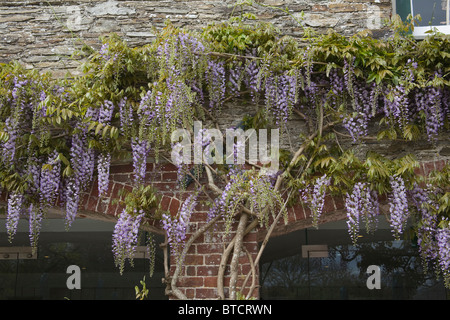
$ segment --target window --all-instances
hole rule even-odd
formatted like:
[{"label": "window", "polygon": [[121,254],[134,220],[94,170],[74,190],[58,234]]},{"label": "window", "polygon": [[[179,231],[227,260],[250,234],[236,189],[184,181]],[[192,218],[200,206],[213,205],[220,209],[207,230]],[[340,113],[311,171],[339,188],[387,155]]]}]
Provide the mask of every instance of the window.
[{"label": "window", "polygon": [[[123,300],[136,300],[135,286],[142,288],[140,281],[145,277],[146,286],[150,289],[148,299],[157,300],[166,300],[165,287],[160,281],[164,276],[163,258],[161,249],[156,251],[156,260],[153,277],[149,275],[150,266],[148,258],[136,256],[133,267],[127,262],[123,275],[119,274],[119,269],[115,266],[112,251],[112,236],[115,223],[80,218],[74,221],[69,231],[65,231],[65,221],[58,217],[51,218],[47,217],[43,222],[36,255],[31,254],[28,235],[28,222],[23,219],[19,221],[18,231],[15,236],[12,244],[7,241],[6,226],[5,219],[0,218],[0,300]],[[72,290],[68,289],[66,281],[70,275],[66,272],[69,265],[80,266],[81,288]],[[163,241],[163,237],[154,233],[155,240],[158,244]],[[142,246],[146,236],[144,231],[140,236]]]},{"label": "window", "polygon": [[[450,298],[450,291],[446,289],[442,280],[436,277],[432,270],[424,271],[424,265],[414,238],[408,238],[406,234],[402,240],[394,240],[391,228],[383,216],[379,216],[378,229],[371,235],[362,230],[357,246],[352,245],[345,221],[328,222],[316,228],[308,228],[275,237],[269,241],[260,261],[260,293],[262,299],[295,300],[369,300],[428,300],[444,300]],[[379,266],[379,288],[370,288],[367,283],[370,276],[374,274],[368,267]]]},{"label": "window", "polygon": [[446,34],[450,34],[450,0],[395,0],[393,3],[393,12],[399,15],[404,21],[410,13],[413,16],[420,15],[422,19],[415,28],[413,35],[417,38],[424,38],[427,34],[426,32],[433,29]]}]

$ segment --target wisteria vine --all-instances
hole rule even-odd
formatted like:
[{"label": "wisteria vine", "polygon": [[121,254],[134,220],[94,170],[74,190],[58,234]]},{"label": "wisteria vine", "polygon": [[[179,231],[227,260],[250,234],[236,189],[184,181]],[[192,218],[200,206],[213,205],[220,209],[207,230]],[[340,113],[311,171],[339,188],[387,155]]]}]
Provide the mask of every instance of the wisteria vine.
[{"label": "wisteria vine", "polygon": [[[410,218],[420,221],[417,232],[421,255],[435,264],[448,280],[450,266],[448,212],[438,207],[443,204],[433,196],[446,194],[449,184],[424,190],[418,186],[415,176],[390,167],[378,175],[370,175],[371,166],[347,171],[338,179],[330,164],[341,161],[336,154],[344,154],[340,140],[355,146],[367,140],[424,138],[433,144],[442,143],[442,136],[447,134],[450,114],[450,93],[447,74],[440,68],[441,60],[426,65],[427,58],[412,55],[425,50],[408,50],[409,57],[390,60],[396,50],[387,44],[383,47],[386,52],[381,68],[378,61],[365,62],[372,56],[381,57],[377,41],[366,38],[345,39],[326,34],[306,48],[294,45],[269,28],[261,31],[224,24],[221,28],[211,28],[200,34],[168,26],[153,44],[132,49],[116,37],[106,39],[85,66],[87,72],[72,82],[59,82],[13,64],[0,65],[0,167],[2,190],[7,196],[6,224],[9,241],[13,239],[21,216],[29,220],[31,245],[36,248],[41,223],[49,206],[59,206],[63,209],[68,229],[76,218],[83,193],[97,178],[99,196],[108,199],[110,168],[116,154],[126,153],[134,167],[133,186],[136,190],[151,182],[147,164],[152,157],[157,161],[178,145],[171,142],[171,133],[178,128],[192,129],[195,120],[212,121],[215,126],[230,102],[245,103],[258,110],[250,126],[262,125],[284,128],[296,116],[307,123],[310,131],[298,153],[291,154],[283,168],[287,173],[277,173],[274,177],[261,175],[240,165],[211,168],[209,163],[189,167],[180,159],[174,161],[178,170],[178,182],[199,184],[200,176],[207,171],[208,186],[216,193],[209,203],[208,222],[222,216],[227,234],[240,211],[259,221],[260,227],[267,227],[271,216],[286,206],[280,186],[300,190],[299,200],[311,209],[313,226],[319,226],[327,195],[338,189],[345,198],[350,238],[356,246],[361,219],[366,219],[367,231],[372,231],[380,211],[380,198],[385,196],[389,207],[389,218],[395,239],[400,239]],[[113,234],[113,252],[118,269],[123,273],[126,259],[132,261],[140,225],[153,215],[136,205],[121,212]],[[161,222],[173,252],[180,253],[187,238],[191,217],[199,200],[197,192],[192,194],[184,184],[181,191],[188,193],[177,215],[163,213]],[[365,42],[376,54],[359,53],[354,50],[354,40]],[[232,48],[232,34],[239,29],[246,40]],[[341,51],[329,52],[326,43],[338,40],[343,43]],[[449,44],[445,39],[436,38],[434,44],[445,51]],[[202,154],[209,153],[208,136],[200,142]],[[220,189],[209,180],[221,174]],[[430,53],[429,59],[438,59]]]}]

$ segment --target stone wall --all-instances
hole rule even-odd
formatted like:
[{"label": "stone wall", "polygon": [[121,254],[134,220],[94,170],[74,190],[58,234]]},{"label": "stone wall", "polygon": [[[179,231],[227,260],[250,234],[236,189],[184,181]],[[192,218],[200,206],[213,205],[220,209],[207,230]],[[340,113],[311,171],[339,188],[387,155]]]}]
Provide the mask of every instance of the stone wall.
[{"label": "stone wall", "polygon": [[[143,45],[150,42],[154,38],[155,30],[163,27],[166,20],[170,19],[175,25],[193,29],[199,29],[210,23],[227,20],[233,11],[233,5],[237,1],[227,0],[190,1],[170,0],[149,1],[121,0],[94,1],[90,0],[50,0],[45,2],[29,0],[0,0],[0,62],[18,60],[29,67],[53,71],[56,76],[62,76],[69,70],[74,71],[79,62],[69,57],[84,44],[95,47],[99,46],[99,37],[113,32],[118,34],[128,41],[131,46]],[[280,8],[288,7],[293,17],[299,18],[302,11],[304,12],[303,24],[312,27],[321,32],[325,32],[328,28],[332,28],[344,34],[349,35],[365,29],[373,30],[375,36],[383,33],[383,20],[391,15],[391,0],[265,0],[261,3]],[[278,9],[260,7],[253,11],[261,21],[272,22],[286,34],[301,37],[302,29],[294,19]]]}]

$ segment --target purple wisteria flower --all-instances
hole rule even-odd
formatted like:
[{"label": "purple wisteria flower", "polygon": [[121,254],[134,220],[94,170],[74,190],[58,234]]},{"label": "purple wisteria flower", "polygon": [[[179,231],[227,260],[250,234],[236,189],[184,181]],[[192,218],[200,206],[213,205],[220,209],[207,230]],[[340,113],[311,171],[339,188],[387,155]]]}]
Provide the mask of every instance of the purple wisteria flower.
[{"label": "purple wisteria flower", "polygon": [[95,166],[95,154],[94,149],[88,147],[87,140],[85,133],[83,132],[72,135],[72,143],[70,152],[71,160],[70,160],[73,171],[73,175],[69,177],[66,187],[65,193],[66,211],[66,228],[70,227],[76,216],[78,211],[78,206],[80,198],[80,194],[92,179]]},{"label": "purple wisteria flower", "polygon": [[39,191],[40,187],[41,164],[41,163],[36,157],[33,156],[29,158],[27,165],[27,174],[30,178],[29,182],[28,187],[31,193],[35,193]]},{"label": "purple wisteria flower", "polygon": [[347,194],[345,205],[347,212],[347,225],[350,236],[354,245],[356,245],[357,239],[359,235],[360,221],[362,219],[366,220],[366,229],[369,233],[374,230],[376,226],[376,218],[379,213],[378,199],[375,192],[372,192],[366,183],[357,182],[354,187],[351,194]]},{"label": "purple wisteria flower", "polygon": [[229,70],[229,74],[230,90],[233,95],[237,97],[240,93],[242,80],[243,80],[244,71],[244,67],[239,63],[235,63]]},{"label": "purple wisteria flower", "polygon": [[392,190],[391,194],[389,198],[390,214],[390,223],[394,233],[395,238],[398,240],[401,234],[403,233],[405,225],[409,216],[408,203],[407,195],[406,190],[403,179],[398,176],[396,177],[391,177],[390,182]]},{"label": "purple wisteria flower", "polygon": [[343,121],[343,125],[347,130],[351,136],[354,142],[358,141],[360,137],[367,135],[367,132],[368,120],[365,114],[363,113],[356,113],[356,115],[346,118]]},{"label": "purple wisteria flower", "polygon": [[444,124],[444,115],[443,111],[441,107],[441,98],[443,95],[442,89],[433,87],[427,87],[424,95],[425,99],[422,106],[425,113],[426,121],[426,129],[429,142],[430,141],[435,141],[437,138],[440,130]]},{"label": "purple wisteria flower", "polygon": [[398,85],[391,88],[387,88],[386,90],[383,107],[385,116],[388,118],[393,120],[393,124],[396,123],[401,128],[410,121],[409,112],[410,103],[408,95],[408,91],[401,85]]},{"label": "purple wisteria flower", "polygon": [[12,241],[17,231],[17,228],[22,211],[24,198],[23,194],[14,192],[9,195],[7,206],[7,211],[6,226],[8,237],[9,242],[13,242]]},{"label": "purple wisteria flower", "polygon": [[324,174],[322,177],[316,179],[314,185],[300,190],[301,199],[308,205],[312,212],[313,226],[318,227],[318,222],[322,213],[324,205],[325,200],[326,188],[330,185],[331,179]]},{"label": "purple wisteria flower", "polygon": [[151,121],[157,117],[158,113],[158,97],[162,94],[158,92],[156,97],[155,100],[156,100],[155,107],[152,106],[152,96],[153,92],[149,89],[144,96],[141,99],[138,111],[139,120],[142,124],[145,127],[149,127],[151,123]]},{"label": "purple wisteria flower", "polygon": [[66,185],[65,194],[65,206],[66,214],[65,219],[66,229],[69,229],[75,219],[78,212],[78,207],[81,193],[80,186],[75,178],[70,178]]},{"label": "purple wisteria flower", "polygon": [[[108,188],[109,182],[109,178],[111,158],[111,153],[103,152],[99,154],[97,163],[98,181],[98,190],[100,196],[104,196]],[[105,124],[110,124],[113,115],[114,109],[114,105],[110,100],[105,100],[103,104],[101,105],[98,117],[98,122]]]},{"label": "purple wisteria flower", "polygon": [[432,207],[436,205],[430,198],[429,195],[430,191],[415,184],[413,189],[410,192],[411,196],[410,197],[413,203],[416,207],[420,215],[420,224],[417,233],[417,240],[420,254],[424,260],[433,261],[437,259],[438,255],[438,246],[436,240],[436,236],[438,225],[437,216],[430,211],[428,206]]},{"label": "purple wisteria flower", "polygon": [[225,210],[228,197],[229,198],[232,187],[236,180],[233,174],[232,176],[231,174],[230,179],[224,188],[221,195],[219,197],[215,198],[214,202],[207,215],[207,221],[209,221],[220,215],[223,216],[225,215]]},{"label": "purple wisteria flower", "polygon": [[98,122],[106,124],[109,124],[112,118],[112,117],[114,110],[114,105],[112,101],[107,100],[106,99],[100,107],[98,118]]},{"label": "purple wisteria flower", "polygon": [[118,54],[117,53],[113,55],[111,53],[110,48],[108,43],[103,43],[99,51],[100,56],[102,60],[106,63],[107,62],[112,58],[113,60],[111,61],[116,61]]},{"label": "purple wisteria flower", "polygon": [[105,196],[108,189],[109,183],[110,168],[111,158],[111,154],[109,153],[102,153],[98,155],[97,167],[98,177],[98,191],[100,196]]},{"label": "purple wisteria flower", "polygon": [[177,167],[177,183],[181,184],[183,187],[186,174],[188,173],[189,169],[188,163],[189,159],[186,158],[189,157],[185,155],[181,152],[180,151],[184,150],[182,145],[180,142],[176,142],[178,143],[172,144],[172,160],[173,164]]},{"label": "purple wisteria flower", "polygon": [[218,108],[221,106],[225,96],[226,85],[225,72],[225,67],[223,61],[217,61],[210,60],[208,63],[208,69],[206,73],[206,78],[208,82],[208,86],[210,102],[210,108]]},{"label": "purple wisteria flower", "polygon": [[29,220],[29,235],[30,243],[33,249],[37,248],[38,239],[39,237],[42,224],[43,217],[43,213],[41,209],[42,208],[37,208],[31,204],[30,204],[28,208]]},{"label": "purple wisteria flower", "polygon": [[191,217],[197,203],[197,199],[198,193],[190,194],[183,203],[178,214],[176,218],[172,217],[170,213],[164,214],[162,220],[163,228],[166,232],[168,239],[168,241],[174,254],[179,258],[182,250],[183,246],[188,230]]},{"label": "purple wisteria flower", "polygon": [[58,158],[59,155],[57,151],[55,151],[51,154],[50,154],[47,162],[47,166],[43,166],[41,170],[39,183],[40,197],[41,204],[44,206],[50,206],[54,204],[59,190],[59,184],[61,173],[61,162]]},{"label": "purple wisteria flower", "polygon": [[[256,101],[258,97],[259,90],[258,79],[261,69],[260,68],[255,60],[250,60],[252,61],[247,62],[244,72],[245,72],[243,80],[244,80],[244,83],[249,90],[252,98],[252,102],[256,102]],[[249,54],[247,55],[255,56],[254,52],[253,54]]]},{"label": "purple wisteria flower", "polygon": [[16,150],[16,141],[18,137],[18,121],[10,117],[8,117],[5,122],[5,131],[8,135],[9,137],[7,141],[3,143],[2,148],[2,157],[4,162],[9,165],[13,164],[15,156]]},{"label": "purple wisteria flower", "polygon": [[293,106],[296,100],[296,77],[286,74],[276,76],[270,75],[266,78],[265,87],[265,105],[267,110],[273,114],[276,126],[282,123],[286,123],[290,115]]},{"label": "purple wisteria flower", "polygon": [[139,230],[144,214],[142,210],[136,210],[131,214],[124,210],[122,211],[114,228],[112,249],[114,255],[115,265],[119,267],[120,274],[123,274],[126,260],[129,259],[132,263],[136,249]]},{"label": "purple wisteria flower", "polygon": [[335,97],[340,97],[344,94],[345,88],[345,81],[343,76],[341,76],[336,68],[333,68],[330,72],[329,78],[330,80],[330,86],[333,93]]},{"label": "purple wisteria flower", "polygon": [[135,181],[136,183],[140,184],[144,182],[146,173],[146,169],[147,157],[150,151],[150,147],[149,143],[145,140],[139,140],[138,138],[134,138],[131,145],[132,147],[133,161]]},{"label": "purple wisteria flower", "polygon": [[118,105],[119,112],[120,128],[120,132],[123,134],[128,135],[129,131],[130,124],[133,122],[133,108],[131,104],[127,104],[127,97],[123,97],[125,98],[121,99]]},{"label": "purple wisteria flower", "polygon": [[443,276],[448,286],[450,283],[450,230],[448,226],[442,228],[438,228],[436,235],[437,243],[439,258],[439,265]]}]

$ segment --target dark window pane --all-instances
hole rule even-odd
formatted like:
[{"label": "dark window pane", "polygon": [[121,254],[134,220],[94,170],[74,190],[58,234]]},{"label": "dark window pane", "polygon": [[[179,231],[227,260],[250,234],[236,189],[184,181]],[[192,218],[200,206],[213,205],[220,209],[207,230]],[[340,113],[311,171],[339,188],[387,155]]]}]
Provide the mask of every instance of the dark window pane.
[{"label": "dark window pane", "polygon": [[[279,236],[270,240],[260,262],[261,290],[261,299],[304,299],[325,300],[334,299],[338,300],[347,299],[387,299],[391,300],[402,299],[448,299],[449,295],[441,280],[436,278],[433,272],[426,273],[415,242],[407,239],[399,241],[394,241],[391,230],[385,221],[379,221],[379,229],[373,234],[368,234],[362,231],[357,246],[353,246],[350,240],[345,221],[323,224],[317,229],[307,229],[296,231],[284,236]],[[367,288],[368,267],[373,265],[379,266],[381,289],[371,289]],[[322,251],[317,254],[305,255],[305,248],[316,248],[327,247],[327,255]]]},{"label": "dark window pane", "polygon": [[437,26],[446,25],[446,12],[447,0],[413,0],[413,15],[421,14],[422,21],[418,24],[421,26],[431,26],[429,25]]},{"label": "dark window pane", "polygon": [[[43,229],[39,238],[39,244],[36,259],[0,259],[0,300],[11,299],[49,299],[56,300],[69,299],[96,300],[109,299],[132,300],[136,298],[134,289],[137,284],[141,288],[140,281],[145,277],[146,286],[149,290],[149,299],[168,299],[164,292],[165,288],[161,281],[164,276],[162,250],[156,250],[156,261],[153,277],[149,277],[150,263],[148,258],[140,258],[134,259],[134,266],[127,263],[123,275],[120,275],[119,270],[114,263],[112,248],[113,223],[102,222],[91,220],[76,220],[69,231],[65,231],[63,219],[46,219],[43,223]],[[11,245],[7,240],[4,219],[0,219],[0,247],[15,247],[19,248],[29,246],[28,230],[27,221],[20,220],[19,229]],[[80,267],[81,275],[81,289],[68,289],[66,283],[69,276],[66,272],[69,265],[76,265]],[[141,234],[141,245],[145,245],[146,234]],[[157,243],[164,241],[155,234]]]}]

